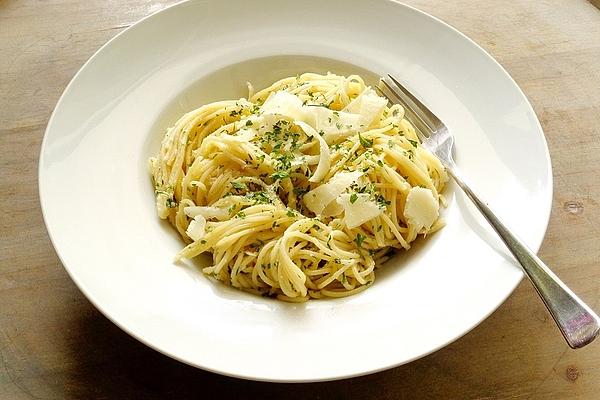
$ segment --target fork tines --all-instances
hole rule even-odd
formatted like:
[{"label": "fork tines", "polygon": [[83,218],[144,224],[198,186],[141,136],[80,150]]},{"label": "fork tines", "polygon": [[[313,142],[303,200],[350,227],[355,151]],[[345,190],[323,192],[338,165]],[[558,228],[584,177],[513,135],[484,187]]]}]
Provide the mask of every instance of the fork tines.
[{"label": "fork tines", "polygon": [[397,103],[403,106],[405,110],[405,114],[408,120],[412,123],[422,140],[429,137],[442,124],[440,120],[399,82],[399,81],[390,75],[380,79],[378,87],[375,88],[392,103]]}]

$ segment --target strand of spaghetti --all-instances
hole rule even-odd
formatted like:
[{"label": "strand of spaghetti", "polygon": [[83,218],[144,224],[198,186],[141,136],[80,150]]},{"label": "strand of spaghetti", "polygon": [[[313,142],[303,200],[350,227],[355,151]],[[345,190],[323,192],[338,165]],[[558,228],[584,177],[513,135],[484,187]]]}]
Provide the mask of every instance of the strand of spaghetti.
[{"label": "strand of spaghetti", "polygon": [[408,243],[400,233],[396,226],[386,214],[382,214],[382,219],[386,225],[390,228],[392,232],[398,241],[402,246],[403,247],[408,250],[410,247],[409,243]]},{"label": "strand of spaghetti", "polygon": [[364,290],[369,286],[365,285],[356,288],[352,290],[332,290],[322,289],[321,291],[324,296],[335,298],[345,297],[354,295]]},{"label": "strand of spaghetti", "polygon": [[337,280],[351,265],[347,264],[343,265],[336,271],[335,272],[318,283],[317,287],[318,289],[322,289],[326,287],[328,285],[335,280]]},{"label": "strand of spaghetti", "polygon": [[393,159],[396,163],[399,169],[403,171],[411,178],[415,181],[416,185],[423,185],[434,193],[435,196],[437,196],[437,190],[433,184],[430,178],[425,172],[421,170],[413,163],[411,161],[408,155],[406,155],[388,148],[384,148],[383,151]]}]

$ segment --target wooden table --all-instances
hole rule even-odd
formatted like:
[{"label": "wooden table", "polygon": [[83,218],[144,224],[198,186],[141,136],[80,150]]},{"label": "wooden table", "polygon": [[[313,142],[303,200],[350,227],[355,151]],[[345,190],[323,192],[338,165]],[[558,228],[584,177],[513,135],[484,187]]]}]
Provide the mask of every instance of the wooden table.
[{"label": "wooden table", "polygon": [[[99,46],[135,21],[176,1],[134,0],[52,0],[0,0],[0,399],[172,399],[194,397],[318,399],[366,398],[381,399],[600,399],[600,341],[578,351],[569,350],[528,282],[523,282],[503,306],[476,329],[446,348],[411,364],[369,376],[335,382],[298,385],[257,383],[219,376],[189,367],[162,355],[137,342],[107,320],[84,297],[67,276],[50,243],[41,216],[37,191],[37,162],[43,133],[51,112],[63,89],[82,64]],[[551,221],[540,254],[565,282],[595,309],[600,310],[600,112],[600,11],[584,0],[447,1],[443,0],[412,0],[408,2],[448,22],[478,42],[508,70],[529,97],[544,128],[552,157],[555,187]]]}]

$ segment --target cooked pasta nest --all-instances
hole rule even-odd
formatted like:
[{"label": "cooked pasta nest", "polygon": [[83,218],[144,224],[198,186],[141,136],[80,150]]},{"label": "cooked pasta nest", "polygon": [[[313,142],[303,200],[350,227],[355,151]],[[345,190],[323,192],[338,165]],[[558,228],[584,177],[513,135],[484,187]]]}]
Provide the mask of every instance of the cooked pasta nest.
[{"label": "cooked pasta nest", "polygon": [[306,73],[278,81],[257,93],[249,83],[249,98],[211,103],[183,115],[165,134],[158,155],[150,159],[150,170],[155,187],[157,215],[172,224],[187,244],[175,259],[190,259],[204,253],[212,254],[212,264],[202,269],[205,274],[221,282],[246,291],[287,301],[301,302],[313,298],[349,296],[363,290],[374,283],[376,268],[388,260],[395,250],[407,250],[418,235],[427,235],[443,227],[438,210],[444,200],[441,194],[447,175],[440,161],[423,147],[400,105],[391,105],[357,75],[346,76]]}]

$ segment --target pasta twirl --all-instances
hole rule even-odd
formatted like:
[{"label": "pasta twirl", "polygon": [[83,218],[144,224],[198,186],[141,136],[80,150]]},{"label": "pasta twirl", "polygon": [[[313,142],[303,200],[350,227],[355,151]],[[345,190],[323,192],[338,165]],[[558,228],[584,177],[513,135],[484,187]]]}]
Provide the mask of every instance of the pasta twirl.
[{"label": "pasta twirl", "polygon": [[150,169],[155,187],[157,212],[160,218],[168,219],[188,244],[176,258],[192,258],[204,252],[212,253],[213,263],[202,272],[236,288],[289,301],[305,301],[311,298],[348,296],[365,289],[374,282],[376,268],[387,260],[395,249],[407,250],[419,234],[429,234],[444,226],[439,217],[440,192],[448,178],[438,159],[421,146],[412,126],[404,117],[401,105],[390,105],[359,77],[306,73],[295,77],[286,78],[245,98],[208,104],[186,114],[166,131],[158,156],[150,159]]}]

